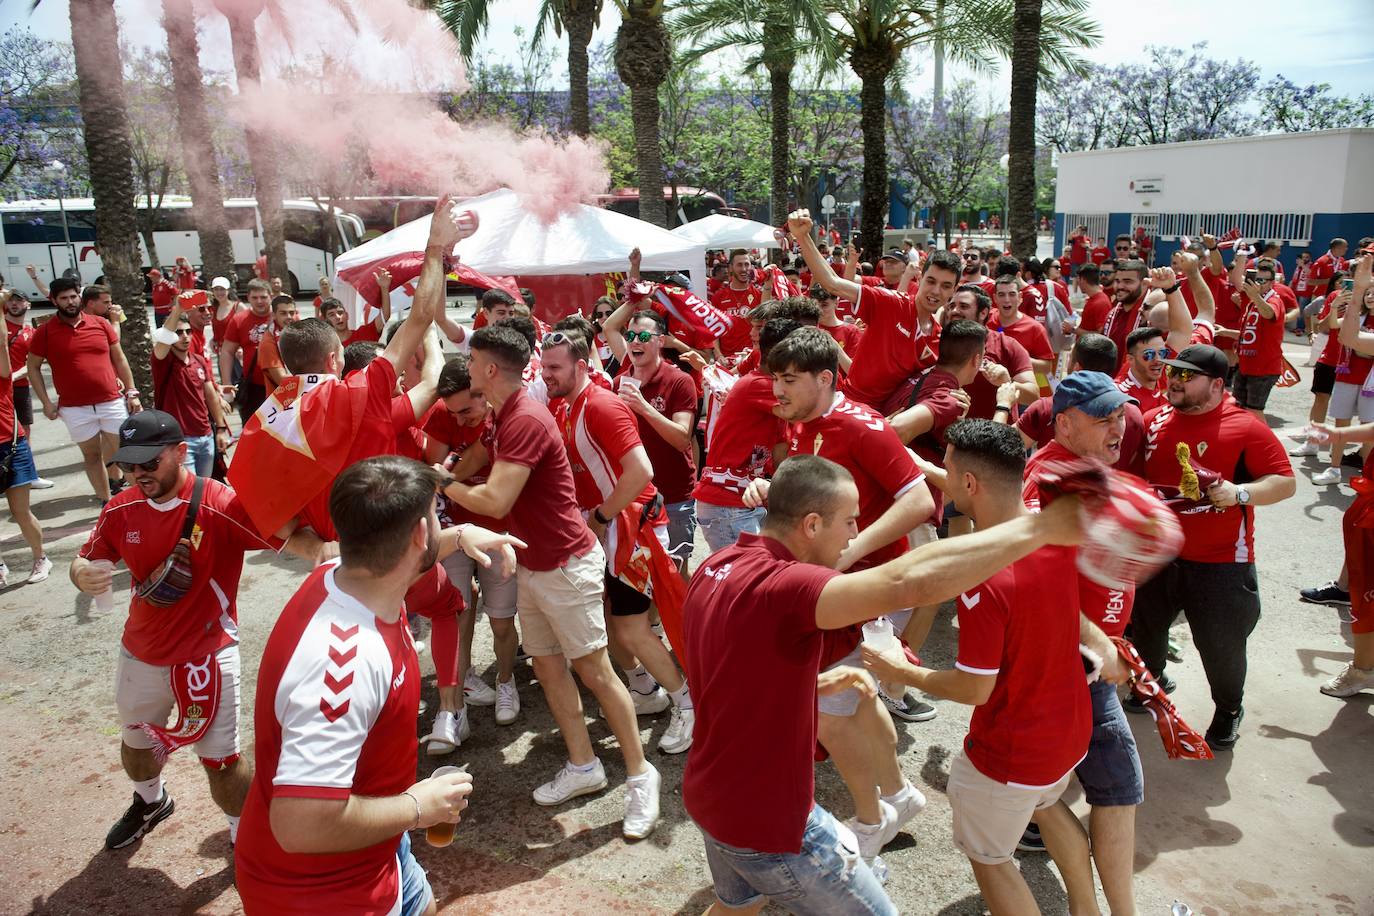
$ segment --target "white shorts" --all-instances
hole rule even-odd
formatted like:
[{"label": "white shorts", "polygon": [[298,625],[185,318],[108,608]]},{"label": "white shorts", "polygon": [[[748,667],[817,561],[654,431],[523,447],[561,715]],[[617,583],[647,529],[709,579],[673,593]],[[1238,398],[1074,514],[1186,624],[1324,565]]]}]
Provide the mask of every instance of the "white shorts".
[{"label": "white shorts", "polygon": [[1361,384],[1337,381],[1333,385],[1328,406],[1328,417],[1339,420],[1351,420],[1358,414],[1361,423],[1374,422],[1374,397],[1361,397]]},{"label": "white shorts", "polygon": [[[151,749],[152,742],[137,725],[143,721],[164,726],[175,710],[175,700],[172,692],[169,667],[149,665],[134,657],[121,645],[117,667],[115,699],[122,727],[121,739],[127,746],[137,749]],[[221,649],[216,655],[221,671],[221,696],[218,709],[204,737],[193,746],[200,757],[208,759],[224,759],[240,752],[238,728],[240,689],[240,658],[238,645],[234,644]]]},{"label": "white shorts", "polygon": [[124,400],[119,398],[95,405],[74,407],[61,406],[59,400],[59,417],[65,424],[73,441],[79,443],[94,439],[100,433],[116,434],[128,415]]}]

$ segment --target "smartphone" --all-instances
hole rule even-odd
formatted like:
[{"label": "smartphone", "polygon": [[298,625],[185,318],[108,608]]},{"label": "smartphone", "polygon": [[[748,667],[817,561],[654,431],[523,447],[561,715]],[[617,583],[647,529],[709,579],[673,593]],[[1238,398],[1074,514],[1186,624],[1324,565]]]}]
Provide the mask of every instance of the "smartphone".
[{"label": "smartphone", "polygon": [[1245,271],[1245,278],[1246,282],[1257,282],[1257,270],[1250,269]]},{"label": "smartphone", "polygon": [[1347,278],[1342,281],[1342,289],[1348,291],[1353,290],[1353,278]]}]

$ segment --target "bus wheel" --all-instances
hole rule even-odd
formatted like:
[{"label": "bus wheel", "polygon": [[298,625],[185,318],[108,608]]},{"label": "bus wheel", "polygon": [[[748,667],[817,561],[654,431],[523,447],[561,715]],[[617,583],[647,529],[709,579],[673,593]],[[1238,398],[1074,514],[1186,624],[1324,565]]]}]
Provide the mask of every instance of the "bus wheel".
[{"label": "bus wheel", "polygon": [[299,297],[300,289],[296,275],[292,272],[288,271],[288,284],[290,295],[294,298]]}]

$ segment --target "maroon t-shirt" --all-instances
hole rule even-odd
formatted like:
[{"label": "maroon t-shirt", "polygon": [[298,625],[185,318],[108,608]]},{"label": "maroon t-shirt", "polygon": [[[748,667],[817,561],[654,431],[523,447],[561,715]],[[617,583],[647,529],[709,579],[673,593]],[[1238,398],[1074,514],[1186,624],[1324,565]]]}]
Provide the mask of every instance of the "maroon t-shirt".
[{"label": "maroon t-shirt", "polygon": [[[696,479],[694,459],[691,449],[684,451],[677,449],[661,436],[647,418],[636,414],[639,436],[652,466],[654,484],[669,504],[682,502],[691,498]],[[652,379],[641,383],[640,390],[644,400],[669,419],[677,412],[691,412],[693,416],[687,427],[690,431],[696,424],[697,391],[691,376],[662,359]],[[617,392],[624,379],[623,374],[615,383]]]},{"label": "maroon t-shirt", "polygon": [[[1033,371],[1030,355],[1024,346],[1013,337],[1004,334],[990,333],[987,337],[985,347],[985,357],[992,362],[1005,367],[1012,378],[1019,374]],[[970,397],[971,403],[967,416],[971,418],[993,419],[995,413],[997,388],[980,372],[973,382],[964,387]]]},{"label": "maroon t-shirt", "polygon": [[[1125,415],[1126,422],[1120,449],[1120,456],[1114,468],[1144,477],[1146,435],[1142,411],[1134,403],[1127,403]],[[1018,430],[1034,441],[1037,448],[1043,447],[1054,440],[1053,407],[1052,398],[1042,397],[1022,411],[1016,425]]]},{"label": "maroon t-shirt", "polygon": [[173,416],[178,421],[186,437],[200,437],[210,435],[212,431],[204,390],[204,382],[213,380],[212,370],[207,357],[194,352],[188,353],[188,359],[183,360],[174,352],[170,351],[160,360],[155,354],[152,359],[152,375],[155,393],[154,400],[155,407]]},{"label": "maroon t-shirt", "polygon": [[567,453],[553,417],[544,406],[532,400],[522,388],[500,407],[495,416],[495,435],[492,445],[492,463],[504,461],[530,468],[530,476],[509,513],[510,532],[529,545],[517,553],[520,565],[532,571],[547,571],[562,567],[574,556],[581,556],[593,547],[595,539],[578,510],[574,482]]}]

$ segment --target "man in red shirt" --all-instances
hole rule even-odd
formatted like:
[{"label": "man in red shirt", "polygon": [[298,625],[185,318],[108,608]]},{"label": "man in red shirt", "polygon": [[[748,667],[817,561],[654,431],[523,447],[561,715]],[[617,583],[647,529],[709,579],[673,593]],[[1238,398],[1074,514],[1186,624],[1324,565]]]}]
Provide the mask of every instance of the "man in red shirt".
[{"label": "man in red shirt", "polygon": [[818,326],[833,338],[840,347],[840,372],[847,374],[852,365],[853,357],[857,354],[864,331],[856,325],[843,320],[838,316],[837,307],[839,300],[818,285],[810,287],[807,295],[819,305],[821,311]]},{"label": "man in red shirt", "polygon": [[267,332],[263,334],[259,343],[257,355],[257,365],[262,370],[266,394],[271,395],[276,389],[290,374],[282,358],[278,342],[284,330],[299,319],[295,301],[292,297],[284,295],[275,297],[272,301],[272,324]]},{"label": "man in red shirt", "polygon": [[1023,302],[1017,276],[1002,275],[997,278],[995,302],[997,310],[991,325],[993,331],[1007,335],[1021,344],[1029,355],[1035,374],[1035,380],[1042,396],[1047,396],[1049,392],[1048,379],[1053,375],[1056,357],[1043,324],[1020,311]]},{"label": "man in red shirt", "polygon": [[[932,517],[936,505],[919,469],[893,429],[881,416],[835,390],[837,344],[820,330],[801,327],[771,349],[768,362],[781,417],[790,423],[788,455],[815,454],[836,462],[849,472],[859,489],[860,509],[857,534],[838,561],[839,570],[865,569],[907,552],[907,534]],[[820,699],[818,733],[854,799],[856,815],[850,822],[865,858],[872,858],[925,803],[924,797],[905,782],[895,756],[895,731],[884,707],[852,687]],[[823,671],[857,664],[860,632],[855,627],[829,637]],[[919,721],[934,717],[933,706],[911,711],[904,698],[892,697],[901,717]],[[911,613],[894,614],[892,629],[899,633],[905,629]],[[766,491],[759,481],[751,486]]]},{"label": "man in red shirt", "polygon": [[[984,899],[992,913],[1035,913],[1038,907],[1013,858],[1018,840],[1032,818],[1040,826],[1065,884],[1071,912],[1096,910],[1095,893],[1087,835],[1061,797],[1075,768],[1085,760],[1093,730],[1092,708],[1079,649],[1081,642],[1106,661],[1101,674],[1117,684],[1128,680],[1112,642],[1081,611],[1076,577],[1064,575],[1075,563],[1073,548],[1045,546],[1005,567],[958,597],[959,645],[954,668],[936,671],[866,647],[863,662],[881,680],[896,680],[940,697],[975,706],[963,749],[952,765],[947,792],[953,813],[953,842],[968,856]],[[976,419],[950,428],[946,465],[954,501],[977,522],[981,534],[996,533],[999,527],[1032,514],[1020,498],[1024,460],[1019,437],[1008,426]]]},{"label": "man in red shirt", "polygon": [[[57,314],[34,331],[27,360],[27,376],[48,420],[61,418],[82,456],[85,472],[97,497],[104,503],[122,484],[121,478],[109,476],[115,450],[119,448],[117,433],[125,418],[143,408],[116,330],[104,317],[82,311],[82,296],[75,280],[57,277],[51,285],[50,294]],[[49,362],[58,399],[51,399],[41,372],[43,361]]]},{"label": "man in red shirt", "polygon": [[1241,290],[1245,298],[1237,343],[1239,362],[1233,390],[1236,401],[1255,415],[1261,422],[1266,422],[1263,412],[1269,397],[1283,370],[1282,348],[1285,311],[1283,300],[1275,290],[1275,261],[1260,259],[1251,279],[1238,256],[1231,269],[1231,283]]},{"label": "man in red shirt", "polygon": [[[771,377],[766,368],[759,368],[742,376],[734,383],[708,432],[702,472],[693,492],[696,499],[696,516],[709,550],[713,553],[735,543],[742,533],[757,534],[766,512],[762,506],[747,507],[744,500],[745,491],[751,481],[765,476],[778,445],[786,440],[786,423],[781,419]],[[759,352],[764,367],[769,352],[778,342],[798,328],[797,324],[780,318],[766,323],[759,336]]]},{"label": "man in red shirt", "polygon": [[[257,279],[249,281],[247,291],[248,309],[237,311],[228,321],[219,354],[221,384],[226,396],[236,400],[241,421],[245,424],[266,398],[265,378],[258,358],[259,346],[264,335],[269,333],[273,323],[271,287],[265,280]],[[236,387],[230,382],[235,376],[235,361],[241,365],[242,378]]]},{"label": "man in red shirt", "polygon": [[1096,245],[1091,250],[1091,262],[1099,267],[1106,262],[1112,259],[1113,255],[1111,248],[1107,246],[1107,242],[1105,237],[1099,237],[1096,241]]},{"label": "man in red shirt", "polygon": [[[1025,348],[1015,339],[1005,334],[989,334],[984,345],[984,363],[972,383],[963,387],[971,399],[966,417],[992,419],[998,415],[997,390],[1009,381],[1016,386],[1018,401],[1023,404],[1033,403],[1038,396],[1038,386],[1035,381],[1032,362]],[[969,320],[987,327],[993,300],[978,286],[964,285],[956,292],[944,313],[944,321]],[[1008,420],[1014,419],[1015,408],[1008,411]],[[947,513],[953,507],[947,503]]]},{"label": "man in red shirt", "polygon": [[195,290],[199,276],[185,257],[180,256],[175,259],[174,270],[174,280],[179,292]]},{"label": "man in red shirt", "polygon": [[174,280],[164,277],[161,271],[157,268],[151,268],[147,273],[150,300],[154,310],[155,319],[159,322],[164,321],[173,301],[181,291]]},{"label": "man in red shirt", "polygon": [[[1115,305],[1109,313],[1102,331],[1117,346],[1118,360],[1117,371],[1125,361],[1127,352],[1126,339],[1130,332],[1143,323],[1146,317],[1142,312],[1148,285],[1146,281],[1148,270],[1144,262],[1135,258],[1118,262],[1114,277],[1114,287]],[[1118,248],[1122,241],[1118,237]]]},{"label": "man in red shirt", "polygon": [[164,324],[153,333],[152,370],[155,406],[177,419],[185,437],[187,462],[197,476],[208,477],[212,474],[216,451],[223,452],[229,447],[230,433],[208,357],[194,351],[191,344],[192,331],[189,318],[182,310],[180,297],[175,300]]},{"label": "man in red shirt", "polygon": [[1116,383],[1118,389],[1136,402],[1142,411],[1146,412],[1165,403],[1161,380],[1163,376],[1164,362],[1172,353],[1165,345],[1163,333],[1152,327],[1143,327],[1131,332],[1127,339],[1128,355],[1124,374]]},{"label": "man in red shirt", "polygon": [[605,555],[598,540],[577,511],[576,491],[567,451],[548,409],[530,399],[521,380],[532,354],[528,340],[509,326],[492,326],[472,335],[471,390],[493,405],[495,432],[487,482],[474,486],[458,482],[446,483],[443,494],[470,511],[493,517],[509,517],[511,531],[529,545],[517,554],[518,614],[523,642],[567,749],[568,761],[551,780],[534,790],[537,804],[554,805],[607,787],[606,773],[592,746],[583,717],[581,699],[567,663],[597,699],[624,757],[628,780],[623,834],[638,840],[651,834],[659,819],[659,772],[644,759],[632,698],[611,667],[603,606]]},{"label": "man in red shirt", "polygon": [[[264,650],[255,705],[255,776],[245,804],[242,827],[246,841],[235,848],[235,880],[246,914],[375,913],[433,913],[436,909],[426,876],[410,851],[409,831],[429,827],[432,844],[446,846],[473,787],[470,774],[451,772],[415,782],[418,748],[415,732],[421,682],[415,647],[408,630],[405,595],[441,556],[460,548],[488,562],[497,553],[509,555],[513,539],[469,525],[439,533],[433,498],[439,475],[419,462],[393,455],[363,460],[340,474],[329,505],[338,535],[339,560],[317,567],[280,613]],[[443,829],[445,840],[435,841],[436,827]]]},{"label": "man in red shirt", "polygon": [[688,590],[685,618],[688,676],[694,686],[697,717],[695,740],[683,778],[683,804],[704,835],[708,865],[719,905],[733,912],[758,913],[769,894],[792,889],[779,903],[807,912],[894,914],[896,910],[861,857],[852,833],[814,800],[815,704],[827,694],[857,687],[871,701],[875,689],[866,674],[850,666],[821,673],[827,632],[854,626],[874,615],[948,600],[1045,544],[1077,543],[1077,508],[1069,500],[1039,515],[1014,519],[993,530],[931,545],[865,571],[839,576],[835,570],[855,533],[861,496],[851,476],[841,466],[819,457],[797,455],[782,462],[769,490],[770,511],[759,535],[743,533],[739,542],[718,552],[698,569]]},{"label": "man in red shirt", "polygon": [[[187,466],[182,432],[172,415],[150,409],[127,419],[119,431],[121,446],[113,457],[125,466],[133,485],[108,503],[70,569],[72,583],[93,597],[111,592],[113,566],[122,560],[136,583],[120,646],[115,698],[121,721],[121,762],[135,789],[132,804],[106,835],[107,850],[129,846],[173,812],[174,804],[161,779],[162,765],[153,749],[168,753],[183,745],[194,745],[205,769],[214,801],[227,816],[233,843],[251,776],[249,762],[240,757],[238,727],[240,672],[235,601],[246,550],[281,549],[283,541],[259,536],[233,491],[217,481],[196,477]],[[177,583],[186,587],[179,597],[153,586],[184,531],[186,514],[200,487],[193,534],[185,541],[189,574]],[[318,555],[319,539],[293,535],[293,551],[312,558]],[[171,732],[161,731],[174,705],[179,706],[180,722]]]},{"label": "man in red shirt", "polygon": [[[1167,404],[1147,414],[1146,480],[1157,487],[1182,489],[1188,482],[1181,468],[1180,447],[1187,446],[1191,467],[1215,470],[1221,480],[1206,489],[1199,501],[1183,500],[1174,505],[1186,539],[1179,557],[1138,590],[1132,637],[1149,669],[1167,690],[1171,682],[1165,675],[1168,630],[1181,609],[1185,614],[1209,681],[1216,711],[1205,738],[1214,750],[1229,750],[1238,741],[1246,670],[1246,640],[1260,618],[1260,602],[1254,562],[1254,507],[1280,502],[1296,492],[1292,469],[1281,445],[1267,425],[1225,393],[1226,359],[1219,349],[1206,345],[1192,345],[1167,362]],[[1127,711],[1143,712],[1146,707],[1128,700]]]},{"label": "man in red shirt", "polygon": [[982,289],[990,298],[993,294],[995,285],[992,280],[984,275],[982,271],[983,263],[981,252],[973,247],[962,254],[962,270],[960,278],[960,285],[973,285]]},{"label": "man in red shirt", "polygon": [[746,318],[750,311],[762,303],[762,290],[751,282],[753,273],[749,253],[743,249],[735,249],[730,252],[728,283],[711,295],[710,304],[732,319],[732,325],[718,341],[721,354],[726,357],[732,356],[749,345],[748,336],[749,326]]},{"label": "man in red shirt", "polygon": [[1079,270],[1075,278],[1078,291],[1087,297],[1081,309],[1079,321],[1075,328],[1076,334],[1093,333],[1101,333],[1112,307],[1112,301],[1103,290],[1101,283],[1101,270],[1096,263],[1083,265]]},{"label": "man in red shirt", "polygon": [[1092,239],[1085,225],[1079,225],[1074,229],[1069,238],[1067,251],[1070,270],[1066,271],[1067,276],[1077,276],[1078,269],[1089,262]]},{"label": "man in red shirt", "polygon": [[1320,257],[1313,263],[1310,273],[1310,295],[1315,296],[1323,296],[1333,291],[1330,287],[1331,279],[1335,272],[1347,270],[1349,263],[1345,256],[1348,249],[1348,242],[1340,237],[1331,239],[1327,252]]},{"label": "man in red shirt", "polygon": [[570,330],[546,336],[541,369],[551,400],[559,401],[555,414],[571,464],[579,509],[589,517],[588,524],[600,540],[607,557],[605,582],[612,656],[625,673],[637,713],[661,710],[670,696],[674,711],[658,749],[669,754],[683,753],[691,747],[694,713],[687,685],[662,640],[649,626],[648,611],[653,599],[653,580],[643,578],[646,566],[652,565],[652,546],[643,542],[652,536],[666,554],[669,546],[669,522],[653,479],[653,470],[630,407],[610,391],[591,381],[588,368],[591,347],[579,333]]}]

